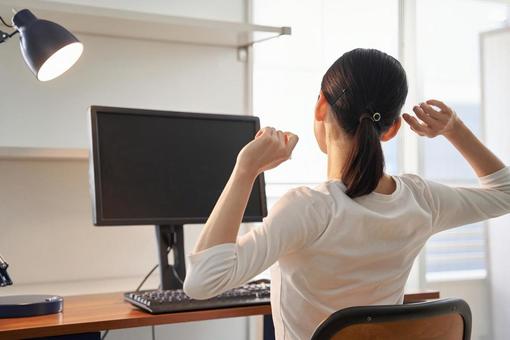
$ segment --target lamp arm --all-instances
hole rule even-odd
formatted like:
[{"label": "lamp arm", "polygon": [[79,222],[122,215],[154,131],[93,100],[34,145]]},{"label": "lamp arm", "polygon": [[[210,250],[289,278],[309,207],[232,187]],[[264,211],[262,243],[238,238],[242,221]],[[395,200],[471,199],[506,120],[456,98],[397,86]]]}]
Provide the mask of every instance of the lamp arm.
[{"label": "lamp arm", "polygon": [[[16,29],[15,31],[11,33],[7,33],[0,30],[0,43],[2,43],[4,42],[19,32]],[[0,22],[5,26],[10,28],[14,28],[14,26],[9,24],[0,16]]]},{"label": "lamp arm", "polygon": [[8,273],[7,272],[7,268],[9,267],[8,263],[0,256],[0,287],[9,286],[7,285],[12,285],[12,281]]},{"label": "lamp arm", "polygon": [[4,42],[15,35],[16,34],[20,32],[17,30],[11,33],[7,33],[0,30],[0,43],[2,43]]},{"label": "lamp arm", "polygon": [[14,26],[7,23],[3,18],[3,17],[0,16],[0,20],[3,24],[4,25],[7,27],[12,28],[14,28]]}]

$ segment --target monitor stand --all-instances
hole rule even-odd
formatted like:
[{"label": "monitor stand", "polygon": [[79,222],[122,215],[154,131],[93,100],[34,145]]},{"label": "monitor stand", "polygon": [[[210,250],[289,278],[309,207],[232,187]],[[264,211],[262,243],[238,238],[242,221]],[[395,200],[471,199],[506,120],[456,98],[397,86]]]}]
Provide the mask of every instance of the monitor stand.
[{"label": "monitor stand", "polygon": [[[159,263],[161,283],[160,289],[165,290],[178,289],[182,289],[184,280],[186,275],[183,224],[179,225],[156,225],[156,236],[158,244]],[[173,250],[174,264],[170,265],[168,261],[168,254]]]}]

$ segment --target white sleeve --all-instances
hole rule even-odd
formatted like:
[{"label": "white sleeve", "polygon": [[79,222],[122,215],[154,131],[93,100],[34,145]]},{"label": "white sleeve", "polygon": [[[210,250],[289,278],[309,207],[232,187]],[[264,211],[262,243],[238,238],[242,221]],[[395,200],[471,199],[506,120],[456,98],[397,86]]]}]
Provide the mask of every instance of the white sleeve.
[{"label": "white sleeve", "polygon": [[477,222],[510,213],[510,167],[505,167],[487,176],[479,177],[480,188],[456,187],[452,187],[431,181],[425,180],[428,191],[432,217],[432,232],[436,233],[451,228]]},{"label": "white sleeve", "polygon": [[324,194],[316,192],[308,188],[298,188],[288,192],[275,204],[260,226],[238,238],[237,243],[220,244],[188,256],[188,266],[186,278],[184,284],[184,291],[193,298],[204,299],[215,296],[229,289],[240,286],[269,267],[281,257],[298,250],[316,240],[326,228],[330,208],[326,202]]}]

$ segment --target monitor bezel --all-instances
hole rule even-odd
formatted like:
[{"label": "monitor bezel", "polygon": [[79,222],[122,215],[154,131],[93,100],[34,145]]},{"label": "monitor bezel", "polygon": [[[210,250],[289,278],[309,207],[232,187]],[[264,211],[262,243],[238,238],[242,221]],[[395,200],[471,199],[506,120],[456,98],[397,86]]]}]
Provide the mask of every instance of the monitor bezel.
[{"label": "monitor bezel", "polygon": [[[93,222],[95,226],[150,225],[169,225],[192,224],[201,224],[207,222],[208,216],[202,217],[156,218],[105,218],[103,212],[103,207],[101,195],[101,183],[100,152],[98,130],[98,114],[105,113],[112,114],[158,116],[197,119],[229,121],[246,121],[254,123],[254,135],[260,128],[260,122],[258,117],[254,116],[223,114],[216,114],[176,111],[170,111],[128,108],[104,106],[93,105],[89,107],[89,128],[90,134],[89,157],[89,183],[92,208]],[[264,175],[262,172],[257,178],[254,185],[259,187],[260,194],[261,216],[243,216],[242,222],[261,222],[267,215],[267,202],[265,190],[265,182]]]}]

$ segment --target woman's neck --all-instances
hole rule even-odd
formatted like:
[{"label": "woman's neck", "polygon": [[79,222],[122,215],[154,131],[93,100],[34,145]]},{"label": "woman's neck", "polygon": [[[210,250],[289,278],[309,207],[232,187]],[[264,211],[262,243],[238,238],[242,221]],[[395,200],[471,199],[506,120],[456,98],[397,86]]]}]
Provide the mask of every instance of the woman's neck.
[{"label": "woman's neck", "polygon": [[[346,148],[345,144],[339,145],[337,142],[332,148],[333,144],[328,144],[328,151],[327,174],[328,180],[342,180],[342,172],[348,157],[349,150],[344,148]],[[396,184],[394,179],[389,175],[384,173],[374,191],[378,193],[384,194],[388,195],[393,193],[396,189]]]},{"label": "woman's neck", "polygon": [[342,180],[342,173],[345,163],[347,160],[347,152],[342,152],[336,148],[333,150],[329,147],[327,158],[327,174],[328,180]]}]

